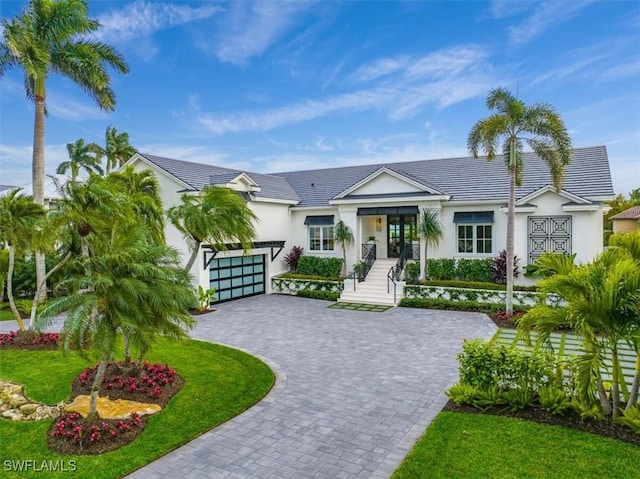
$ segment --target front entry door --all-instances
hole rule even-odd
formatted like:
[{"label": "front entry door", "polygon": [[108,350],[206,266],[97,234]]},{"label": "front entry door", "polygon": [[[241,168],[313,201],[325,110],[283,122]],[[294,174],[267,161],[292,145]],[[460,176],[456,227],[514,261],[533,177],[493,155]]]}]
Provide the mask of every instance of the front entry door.
[{"label": "front entry door", "polygon": [[406,245],[410,245],[413,237],[414,237],[417,231],[416,226],[416,215],[387,215],[387,222],[388,258],[398,258]]}]

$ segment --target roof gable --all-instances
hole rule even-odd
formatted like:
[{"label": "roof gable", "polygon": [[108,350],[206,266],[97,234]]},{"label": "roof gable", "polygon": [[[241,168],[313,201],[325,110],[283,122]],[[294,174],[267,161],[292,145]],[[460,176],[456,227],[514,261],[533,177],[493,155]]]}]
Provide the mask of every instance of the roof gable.
[{"label": "roof gable", "polygon": [[640,219],[640,206],[634,206],[611,217],[610,220],[627,220]]},{"label": "roof gable", "polygon": [[516,206],[524,205],[528,203],[535,198],[550,192],[562,197],[575,204],[591,204],[591,201],[577,195],[575,195],[562,189],[558,192],[552,185],[546,185],[532,192],[527,195],[520,198],[516,201]]},{"label": "roof gable", "polygon": [[349,197],[364,195],[386,195],[414,193],[426,193],[439,194],[441,193],[416,180],[404,174],[395,171],[390,168],[383,166],[345,190],[336,195],[333,199],[341,199]]}]

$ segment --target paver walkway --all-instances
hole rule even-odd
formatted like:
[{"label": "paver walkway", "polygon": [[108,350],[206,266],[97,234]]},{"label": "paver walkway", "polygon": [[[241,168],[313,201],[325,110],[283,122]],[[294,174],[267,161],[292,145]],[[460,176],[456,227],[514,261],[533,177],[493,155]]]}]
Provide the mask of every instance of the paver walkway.
[{"label": "paver walkway", "polygon": [[[130,475],[134,479],[173,478],[258,479],[291,478],[339,479],[350,478],[388,478],[447,401],[443,390],[457,380],[456,354],[461,350],[462,339],[491,338],[497,330],[488,317],[481,314],[399,308],[380,313],[331,309],[328,302],[269,294],[218,305],[214,313],[197,317],[198,325],[191,334],[194,338],[227,344],[262,358],[277,372],[277,382],[269,395],[251,409]],[[15,322],[0,322],[0,331],[15,329]],[[52,329],[61,327],[58,320]]]},{"label": "paver walkway", "polygon": [[457,379],[456,355],[464,338],[491,338],[497,329],[486,316],[480,314],[398,308],[382,313],[363,312],[329,309],[326,302],[301,298],[269,295],[217,305],[217,312],[198,317],[199,324],[192,334],[195,338],[232,345],[263,358],[278,373],[277,384],[264,400],[250,410],[136,472],[129,477],[140,479],[165,477],[247,479],[295,478],[388,478],[446,401],[443,390]]}]

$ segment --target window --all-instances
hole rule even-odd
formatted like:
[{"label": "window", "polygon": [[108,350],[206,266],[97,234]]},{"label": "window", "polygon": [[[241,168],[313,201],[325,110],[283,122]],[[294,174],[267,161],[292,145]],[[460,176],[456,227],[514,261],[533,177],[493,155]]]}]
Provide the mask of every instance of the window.
[{"label": "window", "polygon": [[457,239],[458,243],[457,252],[467,254],[492,254],[492,225],[488,225],[476,224],[472,225],[464,224],[459,224],[457,227]]},{"label": "window", "polygon": [[334,231],[333,226],[309,226],[309,250],[314,251],[333,251],[334,247]]}]

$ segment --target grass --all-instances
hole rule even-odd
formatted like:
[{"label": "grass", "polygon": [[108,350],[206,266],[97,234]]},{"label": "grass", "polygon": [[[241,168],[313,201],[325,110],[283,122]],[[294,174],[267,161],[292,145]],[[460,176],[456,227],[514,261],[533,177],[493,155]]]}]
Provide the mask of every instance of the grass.
[{"label": "grass", "polygon": [[627,479],[640,478],[640,447],[580,431],[558,426],[543,425],[512,418],[477,414],[442,412],[437,417],[410,453],[395,472],[391,479],[487,479],[491,478],[510,479],[523,478],[534,479],[541,478],[584,479],[606,477],[610,479]]},{"label": "grass", "polygon": [[[227,347],[193,340],[178,342],[159,341],[148,356],[148,361],[169,364],[185,379],[185,385],[161,413],[150,417],[143,433],[133,442],[115,451],[97,456],[69,456],[50,452],[46,445],[46,435],[52,421],[34,422],[20,422],[0,421],[0,456],[4,460],[35,460],[38,464],[42,461],[75,461],[75,477],[86,477],[111,479],[123,476],[163,455],[247,409],[267,394],[274,382],[274,375],[267,365],[253,356]],[[53,404],[69,398],[72,379],[90,364],[75,355],[64,357],[57,351],[36,351],[2,350],[0,354],[0,376],[26,385],[26,394],[34,400]],[[33,469],[29,473],[4,471],[2,477],[44,477]]]}]

